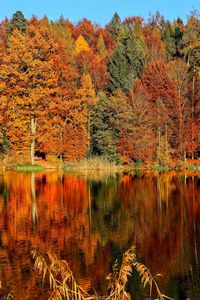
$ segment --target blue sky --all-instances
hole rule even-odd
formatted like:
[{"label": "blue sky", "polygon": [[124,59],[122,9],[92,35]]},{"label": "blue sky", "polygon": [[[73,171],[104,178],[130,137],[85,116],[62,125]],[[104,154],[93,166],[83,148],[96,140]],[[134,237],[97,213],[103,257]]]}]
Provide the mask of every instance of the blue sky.
[{"label": "blue sky", "polygon": [[9,19],[15,11],[20,10],[24,13],[25,17],[30,18],[33,14],[40,18],[46,15],[51,20],[58,19],[60,15],[62,15],[73,22],[76,22],[85,17],[99,24],[103,25],[109,22],[115,12],[118,12],[122,19],[129,16],[138,15],[147,18],[150,12],[154,13],[157,9],[168,19],[172,20],[178,16],[179,16],[185,21],[191,10],[196,9],[200,10],[200,0],[123,0],[0,0],[0,20],[4,19],[6,15]]}]

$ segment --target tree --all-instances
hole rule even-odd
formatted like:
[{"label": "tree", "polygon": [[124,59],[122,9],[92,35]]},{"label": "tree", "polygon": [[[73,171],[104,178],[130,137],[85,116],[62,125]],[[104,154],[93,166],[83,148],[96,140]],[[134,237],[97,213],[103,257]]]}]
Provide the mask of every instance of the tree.
[{"label": "tree", "polygon": [[[46,154],[54,155],[62,160],[64,158],[71,158],[74,160],[73,152],[68,145],[68,140],[67,138],[68,132],[71,132],[71,139],[75,140],[74,134],[78,136],[78,129],[75,134],[72,128],[78,126],[79,123],[78,119],[73,119],[73,113],[71,108],[75,100],[75,96],[77,89],[77,81],[79,77],[77,72],[74,66],[74,62],[70,52],[67,51],[65,42],[59,36],[55,35],[53,30],[52,34],[54,38],[54,45],[58,45],[58,47],[52,56],[54,64],[54,71],[56,75],[57,80],[57,84],[56,93],[54,94],[51,102],[46,113],[46,121],[42,128],[42,134],[37,138],[38,149]],[[79,152],[77,147],[77,149],[74,153],[77,157]],[[66,154],[66,151],[70,151],[70,153]]]},{"label": "tree", "polygon": [[13,15],[11,20],[10,23],[5,23],[5,28],[8,35],[12,34],[14,30],[14,29],[18,29],[21,33],[25,33],[26,29],[27,29],[27,25],[26,20],[22,12],[20,11],[16,11]]},{"label": "tree", "polygon": [[107,53],[107,52],[103,36],[101,35],[103,34],[100,34],[98,39],[97,42],[97,50],[101,59],[104,59],[106,57]]},{"label": "tree", "polygon": [[173,104],[174,108],[173,110],[174,114],[174,120],[173,118],[174,126],[174,140],[173,144],[180,158],[185,159],[186,157],[186,135],[187,137],[186,128],[186,124],[189,114],[190,109],[189,108],[189,95],[188,91],[189,91],[190,80],[189,69],[186,63],[179,59],[174,61],[170,62],[168,66],[168,73],[171,78],[175,84],[178,96],[174,98]]},{"label": "tree", "polygon": [[111,36],[112,37],[116,40],[118,39],[118,36],[121,24],[121,20],[118,14],[116,13],[115,13],[112,18],[109,24],[106,26],[107,30]]},{"label": "tree", "polygon": [[125,42],[126,46],[126,54],[128,63],[130,67],[130,72],[128,78],[128,90],[130,87],[132,82],[136,79],[141,77],[146,60],[146,48],[142,37],[139,37],[132,31],[131,30]]},{"label": "tree", "polygon": [[135,85],[131,89],[128,96],[128,102],[131,108],[130,113],[129,120],[124,127],[121,133],[119,141],[117,148],[123,160],[127,162],[135,162],[139,161],[145,163],[151,163],[155,160],[156,146],[156,139],[153,127],[154,122],[150,104],[149,97],[143,86],[140,81],[137,81]]},{"label": "tree", "polygon": [[96,42],[96,38],[95,33],[98,27],[99,26],[94,26],[91,21],[85,18],[78,22],[77,26],[74,27],[73,34],[74,38],[76,39],[81,35],[82,35],[84,39],[93,50],[95,49]]},{"label": "tree", "polygon": [[95,32],[96,40],[96,48],[98,51],[97,47],[97,43],[100,37],[101,35],[103,39],[105,44],[106,50],[109,52],[106,54],[110,55],[116,44],[116,41],[113,39],[105,28],[99,28],[101,27],[97,28]]},{"label": "tree", "polygon": [[173,118],[173,108],[174,108],[173,104],[177,95],[175,84],[173,80],[169,76],[167,72],[167,64],[162,61],[157,61],[147,65],[144,71],[143,77],[142,78],[142,82],[146,91],[149,95],[152,106],[152,111],[156,117],[155,120],[155,127],[157,138],[157,160],[160,164],[161,144],[162,136],[165,135],[166,147],[166,154],[168,151],[168,142],[171,146],[170,141],[172,137],[173,129],[173,122],[171,118]]},{"label": "tree", "polygon": [[76,95],[77,99],[79,102],[79,108],[82,115],[82,128],[83,128],[87,135],[88,155],[92,154],[91,153],[91,116],[92,112],[97,100],[95,90],[94,90],[90,75],[88,74],[84,74],[81,79],[81,86]]},{"label": "tree", "polygon": [[168,57],[169,61],[170,59],[171,61],[176,53],[176,46],[174,37],[174,33],[171,24],[168,22],[166,26],[163,29],[161,35],[162,40],[164,41]]},{"label": "tree", "polygon": [[129,71],[129,67],[127,63],[126,56],[125,46],[120,42],[119,41],[116,47],[113,52],[112,57],[111,57],[108,65],[110,77],[109,85],[109,89],[110,91],[114,91],[115,89],[120,88],[124,90],[126,79],[128,76]]},{"label": "tree", "polygon": [[183,43],[183,37],[185,29],[184,24],[183,26],[183,22],[179,17],[173,26],[174,28],[174,37],[176,49],[176,57],[182,57],[182,53],[181,52],[183,51],[181,51]]},{"label": "tree", "polygon": [[34,25],[28,27],[25,34],[16,29],[10,37],[8,47],[2,59],[1,70],[1,78],[0,82],[1,90],[1,97],[0,110],[3,117],[2,124],[8,138],[12,150],[16,153],[30,153],[29,156],[30,163],[34,165],[35,144],[38,132],[45,122],[47,112],[52,98],[56,92],[57,84],[57,78],[54,69],[54,63],[52,57],[52,50],[55,46],[51,37],[45,24],[41,22],[37,29]]},{"label": "tree", "polygon": [[129,17],[124,20],[122,24],[123,26],[124,27],[129,30],[133,30],[142,31],[142,24],[144,20],[142,17],[136,16],[131,16],[133,17]]},{"label": "tree", "polygon": [[95,155],[100,155],[110,160],[112,160],[116,159],[116,141],[114,137],[113,130],[109,114],[108,97],[102,92],[101,92],[98,97],[97,105],[96,106],[93,113],[91,121],[91,129],[92,149],[92,153]]},{"label": "tree", "polygon": [[187,62],[188,66],[189,66],[192,79],[191,86],[191,113],[188,122],[190,124],[188,128],[191,137],[190,144],[191,145],[190,150],[191,158],[194,159],[194,154],[197,148],[197,127],[195,118],[195,114],[196,98],[198,82],[200,70],[200,21],[198,12],[194,11],[189,17],[186,27],[186,30],[183,37],[183,49],[184,57]]},{"label": "tree", "polygon": [[117,148],[121,132],[126,125],[130,120],[129,116],[130,108],[127,102],[127,99],[125,95],[121,90],[117,89],[111,97],[107,98],[106,95],[101,93],[99,96],[99,100],[95,109],[92,121],[92,135],[93,149],[93,153],[98,155],[102,155],[108,159],[112,160],[119,161],[119,154]]},{"label": "tree", "polygon": [[147,48],[147,62],[149,63],[154,61],[161,60],[165,61],[166,59],[166,51],[164,42],[161,39],[160,33],[158,29],[153,29],[153,30],[148,28],[148,30],[146,27],[145,36],[145,41]]},{"label": "tree", "polygon": [[149,14],[148,23],[147,23],[150,27],[152,29],[158,29],[160,31],[162,30],[166,23],[164,17],[165,16],[162,16],[160,12],[157,10],[155,14],[151,14],[151,13]]},{"label": "tree", "polygon": [[121,88],[125,93],[129,90],[135,80],[140,77],[143,71],[144,66],[146,58],[146,50],[142,38],[137,37],[134,31],[130,30],[130,31],[125,30],[112,55],[110,59],[108,67],[109,67],[110,76],[109,89],[112,91],[117,88]]},{"label": "tree", "polygon": [[100,56],[95,54],[93,51],[81,51],[80,53],[75,56],[76,68],[77,66],[78,73],[82,76],[87,73],[89,74],[95,87],[96,91],[104,90],[107,88],[108,78],[108,74],[106,66],[106,62],[100,58]]},{"label": "tree", "polygon": [[66,20],[61,16],[59,20],[54,22],[51,22],[51,26],[55,33],[56,34],[57,34],[62,38],[62,42],[64,43],[67,53],[67,54],[71,56],[73,54],[74,50],[74,40],[72,36],[71,31],[68,25],[67,24]]},{"label": "tree", "polygon": [[[192,66],[197,65],[198,67],[199,55],[200,35],[200,25],[199,14],[195,11],[189,16],[188,21],[186,27],[186,31],[184,32],[183,39],[183,52],[186,62],[187,60],[188,66]],[[197,59],[197,64],[196,62]]]},{"label": "tree", "polygon": [[128,76],[129,70],[129,66],[128,66],[125,54],[126,53],[125,48],[125,46],[120,42],[119,41],[116,47],[117,48],[115,48],[111,57],[108,65],[110,77],[109,85],[108,86],[110,91],[113,91],[118,88],[124,89],[125,85],[125,81]]},{"label": "tree", "polygon": [[84,39],[82,35],[80,35],[75,42],[75,46],[74,55],[76,55],[83,51],[91,51],[91,50],[88,44],[85,39]]}]

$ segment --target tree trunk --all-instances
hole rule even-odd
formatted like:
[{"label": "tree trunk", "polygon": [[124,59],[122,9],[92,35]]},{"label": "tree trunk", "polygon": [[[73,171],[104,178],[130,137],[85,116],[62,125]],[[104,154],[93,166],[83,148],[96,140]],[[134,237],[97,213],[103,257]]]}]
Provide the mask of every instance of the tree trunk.
[{"label": "tree trunk", "polygon": [[191,151],[192,161],[194,158],[194,144],[193,146],[194,142],[194,99],[195,83],[195,78],[193,74],[192,85],[192,120],[191,124],[192,122],[191,127],[192,127],[191,130]]},{"label": "tree trunk", "polygon": [[160,127],[158,127],[157,132],[158,143],[157,150],[157,163],[159,166],[160,162],[160,148],[161,136]]},{"label": "tree trunk", "polygon": [[88,125],[87,123],[88,127],[87,129],[88,139],[88,155],[90,158],[91,150],[91,143],[90,128],[90,116],[91,118],[90,114],[90,110],[89,109],[88,116]]},{"label": "tree trunk", "polygon": [[30,153],[30,157],[31,165],[34,165],[35,148],[35,141],[36,125],[36,121],[34,115],[32,115],[31,118],[31,140]]}]

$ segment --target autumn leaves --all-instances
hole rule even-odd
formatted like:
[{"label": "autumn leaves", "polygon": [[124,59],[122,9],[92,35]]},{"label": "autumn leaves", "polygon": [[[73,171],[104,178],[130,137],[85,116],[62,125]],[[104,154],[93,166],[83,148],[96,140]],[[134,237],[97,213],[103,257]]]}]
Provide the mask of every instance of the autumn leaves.
[{"label": "autumn leaves", "polygon": [[34,163],[34,155],[51,155],[60,160],[73,161],[93,155],[103,156],[110,160],[127,163],[134,162],[166,164],[187,158],[197,158],[199,154],[199,67],[200,23],[198,15],[192,14],[185,26],[180,19],[171,24],[157,14],[146,23],[139,17],[126,18],[122,23],[117,13],[105,28],[95,26],[89,21],[85,19],[74,25],[63,18],[55,22],[49,22],[47,18],[38,21],[34,16],[31,20],[25,20],[22,13],[17,12],[10,21],[6,20],[2,23],[0,57],[1,68],[0,85],[0,145],[1,157],[12,157],[19,161]]}]

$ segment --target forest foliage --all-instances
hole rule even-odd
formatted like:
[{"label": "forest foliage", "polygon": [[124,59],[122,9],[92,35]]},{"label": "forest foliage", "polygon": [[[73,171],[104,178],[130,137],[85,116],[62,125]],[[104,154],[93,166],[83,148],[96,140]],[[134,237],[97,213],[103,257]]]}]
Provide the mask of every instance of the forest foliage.
[{"label": "forest foliage", "polygon": [[93,156],[101,156],[108,160],[126,164],[135,163],[168,165],[174,162],[190,159],[198,159],[200,152],[200,18],[198,11],[191,12],[185,25],[179,17],[171,23],[158,12],[145,21],[141,17],[135,16],[121,20],[117,12],[104,28],[84,18],[75,25],[62,17],[56,21],[49,21],[47,17],[40,19],[33,17],[27,21],[22,12],[18,11],[12,17],[1,22],[0,31],[0,155],[1,159],[34,164],[35,157],[43,157],[52,156],[63,161],[71,162]]}]

